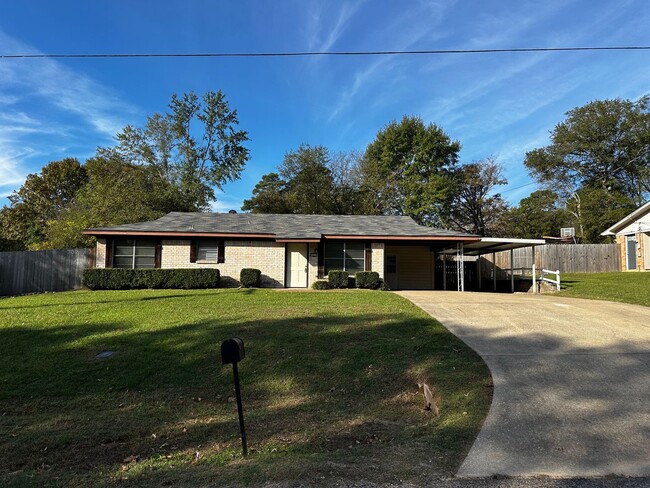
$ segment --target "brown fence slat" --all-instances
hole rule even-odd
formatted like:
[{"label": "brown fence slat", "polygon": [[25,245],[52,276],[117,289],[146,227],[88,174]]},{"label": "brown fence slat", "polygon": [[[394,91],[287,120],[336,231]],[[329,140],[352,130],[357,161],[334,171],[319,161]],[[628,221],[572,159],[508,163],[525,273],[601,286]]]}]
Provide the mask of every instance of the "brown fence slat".
[{"label": "brown fence slat", "polygon": [[81,281],[83,269],[87,267],[92,267],[93,259],[93,249],[72,249],[36,251],[0,252],[0,296],[15,295],[53,291],[64,291],[82,288]]},{"label": "brown fence slat", "polygon": [[[535,247],[535,262],[537,269],[545,268],[554,270],[558,269],[563,273],[573,273],[584,272],[588,273],[603,272],[615,272],[620,271],[620,258],[616,244],[571,244],[569,245],[544,245]],[[532,247],[518,248],[513,251],[513,260],[514,268],[532,268]],[[510,251],[503,251],[495,254],[495,261],[497,268],[497,279],[507,279],[510,266]],[[489,278],[491,272],[492,254],[487,254],[482,257],[487,261],[482,267],[482,278]]]}]

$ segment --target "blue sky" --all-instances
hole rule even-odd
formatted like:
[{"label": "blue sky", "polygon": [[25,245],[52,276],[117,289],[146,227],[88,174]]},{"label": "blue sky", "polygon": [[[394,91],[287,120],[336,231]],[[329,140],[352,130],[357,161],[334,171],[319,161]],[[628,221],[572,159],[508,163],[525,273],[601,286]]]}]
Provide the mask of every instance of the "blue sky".
[{"label": "blue sky", "polygon": [[[334,150],[363,150],[383,125],[408,113],[437,124],[462,144],[461,160],[466,163],[492,155],[503,165],[509,184],[499,190],[514,204],[535,189],[522,163],[526,151],[549,143],[549,133],[568,110],[592,100],[618,97],[634,99],[650,92],[650,51],[633,52],[528,53],[415,56],[219,59],[152,59],[0,60],[0,204],[7,203],[6,196],[21,185],[26,175],[38,171],[46,162],[74,155],[82,161],[93,154],[97,146],[111,145],[116,132],[126,124],[143,125],[147,115],[164,110],[173,92],[222,90],[239,115],[241,128],[249,131],[251,159],[240,181],[227,185],[218,198],[215,210],[238,209],[262,175],[275,169],[286,152],[304,143],[324,145]],[[107,2],[32,0],[28,2],[3,2],[0,18],[0,53],[216,52],[459,49],[569,46],[650,45],[650,3],[643,0],[615,1],[383,1],[301,1],[114,0]]]}]

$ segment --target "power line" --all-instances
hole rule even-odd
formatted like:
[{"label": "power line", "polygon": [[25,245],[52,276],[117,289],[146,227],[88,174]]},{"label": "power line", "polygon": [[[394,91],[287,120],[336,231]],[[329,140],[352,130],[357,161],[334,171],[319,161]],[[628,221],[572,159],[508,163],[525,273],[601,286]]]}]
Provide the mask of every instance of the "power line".
[{"label": "power line", "polygon": [[536,182],[532,182],[519,186],[511,188],[507,188],[503,191],[499,192],[501,194],[511,192],[520,189],[536,184]]},{"label": "power line", "polygon": [[56,54],[32,53],[0,54],[0,59],[69,58],[246,58],[269,57],[297,57],[320,56],[372,56],[395,55],[437,55],[515,53],[542,52],[570,52],[593,51],[645,51],[650,50],[650,46],[608,46],[602,47],[589,46],[585,47],[548,47],[526,48],[480,49],[457,49],[382,51],[324,51],[270,52],[233,52],[197,53],[63,53]]}]

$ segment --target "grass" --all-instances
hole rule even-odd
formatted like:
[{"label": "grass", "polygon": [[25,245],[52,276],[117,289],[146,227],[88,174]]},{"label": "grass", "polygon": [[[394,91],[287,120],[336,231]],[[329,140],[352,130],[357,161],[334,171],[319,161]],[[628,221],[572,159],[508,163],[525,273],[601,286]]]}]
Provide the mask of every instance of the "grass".
[{"label": "grass", "polygon": [[[489,372],[479,357],[424,312],[392,293],[359,291],[304,293],[251,290],[73,292],[0,299],[0,486],[198,486],[212,483],[218,486],[299,480],[311,484],[341,479],[383,482],[400,480],[425,481],[433,474],[451,475],[458,467],[486,417],[491,395]],[[250,454],[246,460],[241,455],[231,369],[220,364],[219,347],[222,340],[236,335],[244,339],[247,356],[240,369]],[[437,418],[423,410],[423,399],[415,383],[422,378],[436,386],[441,394],[441,416]],[[106,360],[94,357],[105,349],[116,353]]]},{"label": "grass", "polygon": [[566,296],[593,299],[598,299],[650,306],[650,273],[618,272],[610,273],[569,273],[562,275],[562,295]]}]

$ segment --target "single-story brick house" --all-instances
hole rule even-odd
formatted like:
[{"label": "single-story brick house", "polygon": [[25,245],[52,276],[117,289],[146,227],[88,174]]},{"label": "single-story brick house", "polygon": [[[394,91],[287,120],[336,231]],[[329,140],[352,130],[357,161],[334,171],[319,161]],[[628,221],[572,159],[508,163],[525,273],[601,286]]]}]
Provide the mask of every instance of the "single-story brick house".
[{"label": "single-story brick house", "polygon": [[[179,268],[214,267],[220,270],[224,284],[236,284],[242,268],[256,268],[262,271],[262,285],[269,287],[308,287],[317,279],[326,277],[328,270],[343,269],[352,275],[358,271],[377,271],[392,289],[447,289],[447,281],[456,283],[459,290],[464,289],[463,248],[468,256],[543,243],[543,241],[491,239],[455,231],[421,226],[408,216],[257,214],[227,213],[194,213],[172,212],[156,220],[116,226],[88,229],[83,234],[97,236],[96,266],[123,268]],[[446,270],[451,260],[458,263],[460,281],[454,279],[455,272],[442,272],[441,264]],[[436,270],[440,278],[436,284]]]},{"label": "single-story brick house", "polygon": [[646,271],[650,270],[650,202],[648,202],[606,230],[600,235],[607,236],[615,236],[619,251],[621,267],[621,271]]}]

